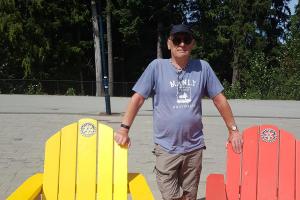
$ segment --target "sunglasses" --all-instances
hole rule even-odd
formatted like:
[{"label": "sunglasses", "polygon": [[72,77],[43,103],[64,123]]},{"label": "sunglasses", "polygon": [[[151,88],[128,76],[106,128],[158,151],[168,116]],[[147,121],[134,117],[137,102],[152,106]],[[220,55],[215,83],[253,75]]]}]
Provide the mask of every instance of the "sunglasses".
[{"label": "sunglasses", "polygon": [[182,42],[187,45],[191,44],[191,43],[193,39],[194,38],[190,35],[180,35],[176,36],[176,35],[171,39],[173,43],[173,44],[177,46],[181,44]]}]

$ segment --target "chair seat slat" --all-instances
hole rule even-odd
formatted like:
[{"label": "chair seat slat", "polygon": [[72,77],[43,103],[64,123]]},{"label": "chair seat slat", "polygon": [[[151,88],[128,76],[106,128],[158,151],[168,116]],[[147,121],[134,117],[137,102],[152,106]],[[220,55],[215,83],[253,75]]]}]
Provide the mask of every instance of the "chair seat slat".
[{"label": "chair seat slat", "polygon": [[114,164],[114,181],[113,179],[114,185],[114,199],[122,200],[126,200],[127,198],[127,183],[128,177],[127,173],[124,173],[124,171],[128,172],[128,168],[127,159],[128,161],[127,154],[127,148],[119,146],[118,144],[114,142],[114,159],[115,157]]},{"label": "chair seat slat", "polygon": [[240,181],[241,178],[240,175],[241,154],[236,154],[233,150],[231,143],[230,142],[227,146],[227,169],[226,180],[226,190],[228,199],[234,200],[238,200],[239,199]]},{"label": "chair seat slat", "polygon": [[51,199],[56,200],[58,196],[58,183],[59,167],[60,147],[60,132],[59,132],[50,137],[46,143],[45,152],[45,158],[43,182],[43,192],[46,199]]},{"label": "chair seat slat", "polygon": [[244,146],[243,144],[242,165],[242,170],[241,191],[241,199],[244,200],[255,200],[256,198],[257,175],[258,155],[258,142],[259,130],[258,126],[257,126],[246,129],[243,134]]},{"label": "chair seat slat", "polygon": [[96,160],[97,138],[97,121],[89,119],[83,119],[78,122],[78,130],[77,161],[77,174],[76,181],[77,185],[76,190],[76,200],[84,200],[91,199],[91,200],[96,198]]},{"label": "chair seat slat", "polygon": [[295,192],[296,190],[295,194],[296,192],[296,198],[294,199],[299,200],[300,200],[300,142],[299,139],[296,143],[296,178],[295,176],[296,180],[296,184],[295,188],[296,186]]},{"label": "chair seat slat", "polygon": [[59,192],[58,199],[61,200],[72,200],[75,198],[75,194],[76,168],[76,160],[77,154],[76,156],[77,140],[77,134],[73,134],[77,132],[77,123],[74,123],[70,125],[65,127],[61,130],[61,145],[60,158],[59,181]]},{"label": "chair seat slat", "polygon": [[283,130],[281,130],[280,133],[280,142],[279,163],[279,170],[278,191],[278,200],[293,199],[295,199],[295,178],[296,174],[295,168],[295,164],[296,142],[294,136],[290,134]]},{"label": "chair seat slat", "polygon": [[98,126],[98,164],[97,191],[97,200],[112,200],[113,195],[113,140],[113,129],[103,124],[99,123]]},{"label": "chair seat slat", "polygon": [[[279,131],[277,127],[269,125],[260,126],[259,149],[258,171],[257,194],[257,199],[277,199],[277,192],[278,170],[278,162],[279,140]],[[276,134],[276,139],[275,137]]]}]

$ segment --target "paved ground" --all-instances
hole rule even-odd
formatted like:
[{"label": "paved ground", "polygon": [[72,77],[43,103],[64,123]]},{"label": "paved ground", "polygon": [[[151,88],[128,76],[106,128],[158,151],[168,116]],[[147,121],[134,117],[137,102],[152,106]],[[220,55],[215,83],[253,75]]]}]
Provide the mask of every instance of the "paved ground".
[{"label": "paved ground", "polygon": [[[48,138],[62,127],[79,119],[85,117],[91,117],[99,120],[117,129],[121,120],[122,114],[129,100],[128,98],[111,98],[111,103],[113,115],[109,116],[103,115],[105,112],[105,105],[104,98],[98,97],[44,96],[8,95],[0,95],[0,199],[4,199],[9,194],[28,177],[35,173],[43,171],[44,148],[44,143]],[[245,100],[231,100],[230,103],[236,116],[237,122],[241,130],[254,124],[260,124],[264,123],[273,124],[292,132],[300,139],[300,101],[267,101]],[[151,101],[147,100],[136,118],[131,130],[132,146],[129,151],[129,170],[133,172],[140,172],[144,174],[148,181],[156,199],[161,199],[160,195],[155,182],[155,177],[153,173],[154,157],[151,152],[153,148],[152,135],[152,116]],[[199,199],[205,197],[205,179],[209,173],[224,173],[225,169],[225,143],[227,136],[227,132],[223,122],[214,106],[210,100],[203,100],[203,120],[205,127],[204,129],[207,147],[208,147],[204,154],[203,165],[204,165],[199,190]]]}]

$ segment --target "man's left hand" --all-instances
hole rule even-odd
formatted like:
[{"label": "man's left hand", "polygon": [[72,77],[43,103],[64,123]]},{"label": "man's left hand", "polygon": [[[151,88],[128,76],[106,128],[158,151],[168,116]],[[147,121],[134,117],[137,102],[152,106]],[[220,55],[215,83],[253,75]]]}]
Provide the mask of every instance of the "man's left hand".
[{"label": "man's left hand", "polygon": [[230,134],[228,141],[229,139],[229,141],[232,145],[233,149],[235,153],[240,153],[242,152],[243,142],[242,135],[237,131],[230,131],[229,135]]}]

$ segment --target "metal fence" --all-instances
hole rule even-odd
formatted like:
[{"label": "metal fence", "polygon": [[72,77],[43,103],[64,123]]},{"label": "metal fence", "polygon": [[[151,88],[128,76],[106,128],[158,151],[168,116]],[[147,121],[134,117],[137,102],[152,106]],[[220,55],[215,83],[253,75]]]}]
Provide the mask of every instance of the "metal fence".
[{"label": "metal fence", "polygon": [[[95,96],[96,92],[96,81],[86,81],[64,80],[44,80],[22,79],[0,79],[0,94],[37,94],[60,95],[82,95]],[[123,96],[125,97],[133,95],[132,88],[136,82],[110,82],[109,87],[113,89],[113,96]]]},{"label": "metal fence", "polygon": [[[60,95],[81,95],[96,96],[96,81],[87,81],[65,80],[44,80],[22,79],[0,79],[0,94],[37,94]],[[275,88],[271,88],[267,91],[256,91],[252,94],[238,94],[242,91],[234,91],[234,89],[229,86],[225,89],[226,95],[230,98],[246,98],[269,99],[283,99],[300,100],[300,85],[279,85]],[[110,96],[130,97],[133,93],[132,88],[136,82],[110,82],[108,87],[113,89],[113,94]],[[241,88],[237,89],[240,90]]]}]

